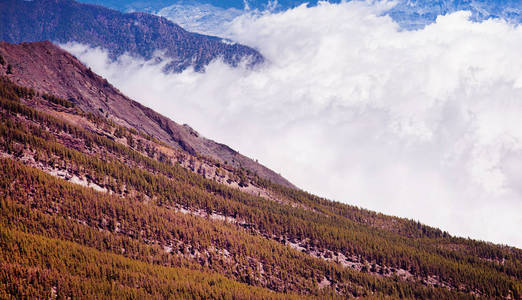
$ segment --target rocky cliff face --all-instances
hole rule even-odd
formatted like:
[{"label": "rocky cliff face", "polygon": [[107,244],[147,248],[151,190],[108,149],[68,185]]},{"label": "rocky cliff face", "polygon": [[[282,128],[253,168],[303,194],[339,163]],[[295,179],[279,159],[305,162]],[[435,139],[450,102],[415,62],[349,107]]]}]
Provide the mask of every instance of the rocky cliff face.
[{"label": "rocky cliff face", "polygon": [[70,54],[49,42],[23,43],[19,45],[0,42],[0,52],[6,64],[11,66],[9,77],[15,83],[32,88],[39,92],[53,94],[71,101],[83,111],[109,118],[120,125],[146,133],[171,146],[180,148],[193,155],[203,155],[222,163],[226,163],[236,168],[242,168],[256,174],[262,178],[289,187],[294,186],[281,176],[258,163],[240,154],[227,146],[213,141],[201,136],[187,125],[183,126],[140,104],[126,97],[104,79],[93,72]]},{"label": "rocky cliff face", "polygon": [[191,33],[164,18],[144,13],[135,13],[125,14],[99,6],[79,3],[69,0],[37,0],[33,1],[11,0],[1,0],[0,5],[0,36],[3,41],[14,43],[40,41],[48,40],[59,43],[76,42],[107,49],[113,59],[126,52],[134,55],[138,55],[147,59],[152,58],[156,51],[164,51],[165,58],[173,60],[166,68],[172,71],[181,71],[193,65],[196,70],[202,70],[212,59],[221,58],[231,66],[237,66],[244,58],[252,65],[262,62],[263,58],[256,50],[239,44],[224,43],[221,38]]}]

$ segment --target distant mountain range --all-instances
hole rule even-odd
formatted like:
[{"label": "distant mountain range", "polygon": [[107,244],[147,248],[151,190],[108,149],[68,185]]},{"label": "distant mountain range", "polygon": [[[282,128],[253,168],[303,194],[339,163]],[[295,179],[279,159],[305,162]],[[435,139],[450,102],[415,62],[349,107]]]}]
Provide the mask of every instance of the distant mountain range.
[{"label": "distant mountain range", "polygon": [[242,45],[223,41],[221,38],[192,33],[185,30],[167,19],[141,12],[131,13],[126,14],[96,5],[83,4],[70,0],[36,0],[32,1],[14,0],[0,0],[0,38],[4,41],[14,43],[49,40],[58,43],[77,42],[96,47],[101,47],[109,51],[111,58],[115,58],[125,53],[141,56],[146,59],[151,59],[159,51],[164,51],[164,55],[173,61],[165,68],[175,71],[181,71],[192,66],[197,70],[201,70],[211,61],[217,58],[221,58],[227,63],[235,67],[245,58],[251,66],[263,61],[262,55],[253,49]]},{"label": "distant mountain range", "polygon": [[[123,11],[142,11],[153,12],[165,7],[175,4],[180,5],[195,5],[208,4],[215,7],[227,9],[232,8],[242,10],[264,10],[272,8],[285,10],[308,2],[311,5],[317,5],[318,0],[305,1],[301,0],[280,0],[276,1],[270,0],[160,0],[156,1],[134,0],[80,0],[80,2],[91,3],[96,4]],[[328,2],[340,2],[340,0],[336,0]]]},{"label": "distant mountain range", "polygon": [[[249,1],[235,0],[222,1],[214,0],[191,0],[155,1],[115,0],[111,1],[95,0],[80,0],[84,2],[95,3],[123,11],[145,11],[163,16],[190,30],[205,33],[220,33],[216,28],[247,12],[252,10],[279,12],[287,10],[306,3],[310,6],[316,6],[319,1],[293,0],[281,0],[277,1],[261,0],[253,0]],[[522,1],[510,0],[503,0],[499,1],[491,0],[398,0],[393,8],[384,13],[391,16],[402,28],[410,30],[419,29],[434,22],[438,16],[461,10],[472,12],[471,20],[480,21],[491,18],[502,18],[517,24],[522,22]],[[325,2],[337,3],[341,0],[331,0]]]},{"label": "distant mountain range", "polygon": [[472,12],[471,20],[476,21],[481,21],[492,18],[501,18],[513,23],[517,24],[522,22],[522,2],[517,0],[437,0],[433,1],[425,0],[399,0],[397,5],[387,12],[392,18],[404,28],[409,29],[418,29],[432,23],[436,20],[437,16],[444,15],[454,12],[463,10]]}]

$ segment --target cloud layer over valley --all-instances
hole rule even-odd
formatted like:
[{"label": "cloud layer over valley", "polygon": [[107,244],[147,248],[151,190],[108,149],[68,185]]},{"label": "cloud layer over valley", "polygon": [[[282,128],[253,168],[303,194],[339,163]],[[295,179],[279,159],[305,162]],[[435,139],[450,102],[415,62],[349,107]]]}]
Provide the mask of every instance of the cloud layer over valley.
[{"label": "cloud layer over valley", "polygon": [[254,70],[230,67],[218,61],[213,62],[203,74],[187,70],[180,74],[163,74],[160,63],[124,56],[114,63],[108,60],[105,50],[70,44],[63,46],[129,96],[180,123],[187,123],[207,137],[226,144],[272,168],[303,189],[328,198],[389,214],[416,219],[454,234],[522,247],[522,145],[522,27],[510,25],[503,20],[489,20],[478,23],[469,21],[469,12],[459,12],[439,17],[435,23],[416,31],[402,30],[389,16],[379,16],[392,5],[385,3],[350,2],[338,4],[323,3],[315,7],[302,6],[280,13],[256,15],[245,14],[237,18],[223,30],[228,38],[258,49],[268,61]]}]

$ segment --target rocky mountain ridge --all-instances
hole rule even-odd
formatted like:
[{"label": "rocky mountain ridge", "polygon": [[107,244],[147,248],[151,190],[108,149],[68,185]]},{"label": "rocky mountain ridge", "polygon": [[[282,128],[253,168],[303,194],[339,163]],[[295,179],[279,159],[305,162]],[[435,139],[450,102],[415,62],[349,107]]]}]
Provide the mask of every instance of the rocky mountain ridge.
[{"label": "rocky mountain ridge", "polygon": [[[142,12],[130,13],[126,14],[100,6],[80,3],[70,0],[36,0],[32,1],[14,0],[0,0],[0,40],[12,43],[43,41],[47,40],[57,43],[65,43],[74,42],[107,49],[112,59],[126,53],[148,59],[156,58],[169,60],[166,70],[179,72],[193,66],[197,71],[202,71],[206,65],[215,59],[220,59],[232,66],[236,66],[243,61],[250,66],[263,62],[263,56],[254,49],[238,44],[224,42],[221,38],[188,32],[179,26],[164,18]],[[158,57],[156,53],[164,53]]]}]

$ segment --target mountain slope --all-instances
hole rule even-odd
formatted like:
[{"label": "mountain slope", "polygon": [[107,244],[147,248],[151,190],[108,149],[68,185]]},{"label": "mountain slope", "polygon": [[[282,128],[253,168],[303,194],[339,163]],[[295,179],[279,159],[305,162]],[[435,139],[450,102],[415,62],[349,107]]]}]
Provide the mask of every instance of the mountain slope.
[{"label": "mountain slope", "polygon": [[[139,298],[161,297],[167,294],[199,298],[240,293],[247,285],[257,287],[241,297],[280,297],[276,292],[321,298],[349,297],[447,299],[499,298],[519,299],[522,291],[522,250],[454,237],[442,231],[408,220],[388,216],[319,198],[293,188],[278,185],[243,171],[167,145],[141,131],[120,126],[110,118],[83,110],[84,104],[46,93],[40,88],[49,85],[61,93],[94,83],[84,80],[83,69],[65,68],[59,61],[65,54],[50,55],[53,46],[48,43],[10,45],[3,43],[0,48],[0,239],[0,294],[15,297],[56,294],[65,297],[90,297],[81,292],[93,290],[112,296],[133,295]],[[46,57],[49,61],[40,68],[32,69],[15,59],[23,53],[35,58]],[[57,79],[58,65],[71,80],[48,83]],[[198,279],[179,282],[176,278],[202,278],[210,275],[215,277],[198,285]],[[38,87],[39,91],[21,85],[23,81]],[[103,257],[96,265],[93,257]]]},{"label": "mountain slope", "polygon": [[138,130],[152,136],[167,144],[184,150],[191,154],[202,155],[232,166],[242,168],[261,177],[279,184],[291,187],[294,186],[281,176],[258,163],[240,154],[227,146],[205,138],[189,127],[180,125],[123,95],[105,80],[88,69],[74,57],[68,53],[48,42],[28,43],[17,45],[0,42],[0,53],[12,66],[12,79],[21,85],[33,88],[40,92],[53,94],[71,101],[84,111],[108,118],[120,125]]},{"label": "mountain slope", "polygon": [[181,71],[193,65],[196,70],[201,70],[213,59],[221,58],[227,63],[235,67],[244,59],[248,59],[251,65],[264,61],[262,57],[256,50],[237,44],[224,43],[220,38],[191,33],[164,18],[144,13],[135,13],[125,14],[99,6],[78,3],[70,0],[37,0],[33,1],[13,0],[0,0],[0,36],[3,41],[14,43],[50,40],[59,43],[76,42],[107,49],[112,58],[128,53],[150,59],[154,57],[156,51],[164,51],[165,58],[173,60],[167,66],[167,70]]}]

